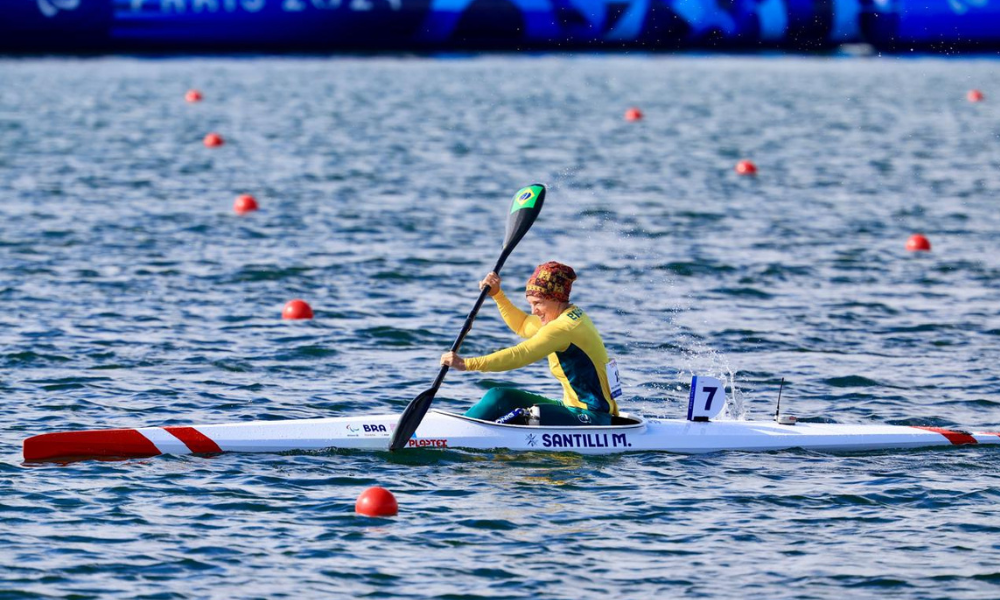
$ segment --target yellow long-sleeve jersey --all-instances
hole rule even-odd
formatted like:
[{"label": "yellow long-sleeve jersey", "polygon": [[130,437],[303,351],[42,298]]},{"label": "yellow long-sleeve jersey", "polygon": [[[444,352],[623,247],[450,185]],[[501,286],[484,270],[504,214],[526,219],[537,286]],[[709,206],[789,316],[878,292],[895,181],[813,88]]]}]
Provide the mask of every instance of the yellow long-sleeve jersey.
[{"label": "yellow long-sleeve jersey", "polygon": [[495,372],[511,370],[526,366],[548,356],[550,370],[562,386],[564,392],[562,401],[565,406],[618,415],[618,407],[611,395],[606,370],[608,355],[600,335],[590,319],[579,307],[571,305],[555,319],[543,326],[537,316],[529,315],[518,308],[500,291],[493,297],[504,321],[513,332],[526,340],[518,344],[487,355],[464,359],[466,368],[471,371]]}]

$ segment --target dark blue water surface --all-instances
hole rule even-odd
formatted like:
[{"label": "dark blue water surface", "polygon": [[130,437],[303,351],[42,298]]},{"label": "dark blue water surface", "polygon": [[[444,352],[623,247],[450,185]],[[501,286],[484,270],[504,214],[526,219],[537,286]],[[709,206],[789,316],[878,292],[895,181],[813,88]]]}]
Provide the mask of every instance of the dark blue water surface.
[{"label": "dark blue water surface", "polygon": [[[672,598],[998,598],[1000,589],[1000,453],[976,448],[830,456],[801,451],[684,456],[649,453],[606,457],[423,450],[398,454],[337,451],[287,455],[231,455],[31,466],[22,463],[22,438],[47,431],[394,413],[429,384],[478,292],[476,282],[498,257],[508,199],[521,185],[546,181],[550,190],[542,217],[506,265],[505,282],[514,297],[536,263],[556,259],[576,266],[575,300],[593,317],[622,368],[627,408],[652,416],[682,417],[691,373],[732,376],[750,418],[768,419],[784,376],[783,406],[808,421],[937,425],[994,430],[1000,423],[1000,210],[1000,62],[976,60],[846,58],[550,57],[459,58],[43,59],[0,60],[0,598]],[[449,374],[435,407],[462,409],[499,381],[556,396],[557,387],[541,363],[513,374]],[[515,341],[488,304],[467,341],[466,353],[481,354]],[[375,483],[395,491],[402,510],[394,520],[354,515],[357,494]],[[282,321],[281,306],[300,296],[317,311],[313,321]],[[230,207],[239,192],[257,196],[261,211],[237,217]],[[903,243],[915,231],[930,237],[932,253],[907,254]],[[758,163],[759,177],[739,177],[732,167],[742,157]],[[226,146],[207,150],[200,141],[211,130],[224,135]],[[182,101],[191,86],[206,94],[200,105]],[[642,107],[645,120],[625,123],[623,111]],[[983,88],[986,102],[966,102],[969,88]]]}]

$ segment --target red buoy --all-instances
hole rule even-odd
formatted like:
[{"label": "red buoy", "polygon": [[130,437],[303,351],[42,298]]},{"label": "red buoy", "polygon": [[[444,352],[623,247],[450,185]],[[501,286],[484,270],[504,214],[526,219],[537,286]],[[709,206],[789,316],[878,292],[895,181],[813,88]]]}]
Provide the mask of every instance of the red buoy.
[{"label": "red buoy", "polygon": [[223,138],[218,134],[213,132],[206,135],[203,141],[204,145],[209,148],[222,146],[224,142]]},{"label": "red buoy", "polygon": [[925,236],[918,234],[914,234],[906,241],[906,250],[911,252],[922,251],[931,252],[931,245],[929,241]]},{"label": "red buoy", "polygon": [[186,92],[185,96],[185,100],[190,103],[200,102],[203,98],[203,97],[200,91],[196,89],[191,89]]},{"label": "red buoy", "polygon": [[395,516],[398,512],[398,504],[395,498],[391,492],[379,486],[375,486],[367,489],[358,497],[355,507],[356,513],[367,516],[382,517]]},{"label": "red buoy", "polygon": [[238,214],[243,214],[258,210],[259,206],[256,200],[252,195],[246,194],[242,194],[235,199],[233,209]]},{"label": "red buoy", "polygon": [[735,171],[740,175],[752,176],[757,174],[757,167],[752,161],[748,160],[740,160],[735,166]]},{"label": "red buoy", "polygon": [[638,121],[643,118],[643,114],[640,109],[633,107],[626,110],[624,115],[625,121]]},{"label": "red buoy", "polygon": [[290,320],[311,319],[314,317],[313,312],[309,304],[299,298],[288,302],[284,307],[281,318]]},{"label": "red buoy", "polygon": [[984,95],[979,89],[973,89],[968,92],[966,96],[968,101],[973,103],[978,102],[984,100]]}]

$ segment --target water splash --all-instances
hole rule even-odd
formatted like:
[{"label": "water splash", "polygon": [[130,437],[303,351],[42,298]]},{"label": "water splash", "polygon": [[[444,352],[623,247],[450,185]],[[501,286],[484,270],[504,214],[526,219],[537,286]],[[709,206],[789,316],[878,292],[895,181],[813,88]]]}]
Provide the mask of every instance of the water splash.
[{"label": "water splash", "polygon": [[677,380],[679,384],[684,382],[689,384],[691,378],[697,375],[714,377],[728,384],[729,392],[726,397],[726,406],[719,420],[749,420],[749,411],[744,400],[746,396],[737,385],[736,375],[738,371],[732,367],[727,356],[723,353],[713,348],[703,341],[689,336],[685,336],[685,348],[682,354],[684,362],[677,374]]}]

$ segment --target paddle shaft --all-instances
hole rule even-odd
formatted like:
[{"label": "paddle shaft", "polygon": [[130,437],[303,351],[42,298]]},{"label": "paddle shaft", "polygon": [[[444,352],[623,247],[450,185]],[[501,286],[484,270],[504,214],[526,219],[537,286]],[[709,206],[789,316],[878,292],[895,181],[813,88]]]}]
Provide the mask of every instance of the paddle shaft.
[{"label": "paddle shaft", "polygon": [[[458,352],[467,334],[471,331],[472,325],[486,298],[491,290],[490,286],[486,285],[482,290],[473,308],[467,317],[461,330],[450,349],[451,352]],[[428,391],[435,396],[449,369],[449,365],[443,365],[440,370],[431,387]],[[498,275],[510,253],[505,249],[492,271]]]},{"label": "paddle shaft", "polygon": [[[508,217],[504,245],[501,254],[492,271],[498,275],[508,257],[536,219],[544,201],[545,187],[540,184],[534,184],[520,190],[515,196]],[[413,435],[430,406],[448,371],[449,366],[443,365],[440,370],[431,387],[420,394],[409,403],[402,413],[390,440],[389,449],[395,451],[405,446]],[[466,336],[471,329],[474,320],[486,298],[491,290],[490,286],[484,286],[478,300],[466,319],[461,331],[451,347],[451,352],[458,352]]]},{"label": "paddle shaft", "polygon": [[[395,451],[403,447],[413,434],[429,408],[449,369],[447,365],[442,366],[431,387],[423,392],[408,405],[401,416],[390,442],[389,450]],[[466,336],[471,329],[474,320],[492,287],[486,285],[482,290],[472,310],[467,317],[461,331],[451,347],[451,352],[458,352]],[[498,274],[515,245],[511,244],[505,247],[499,259],[494,267],[493,272]]]}]

